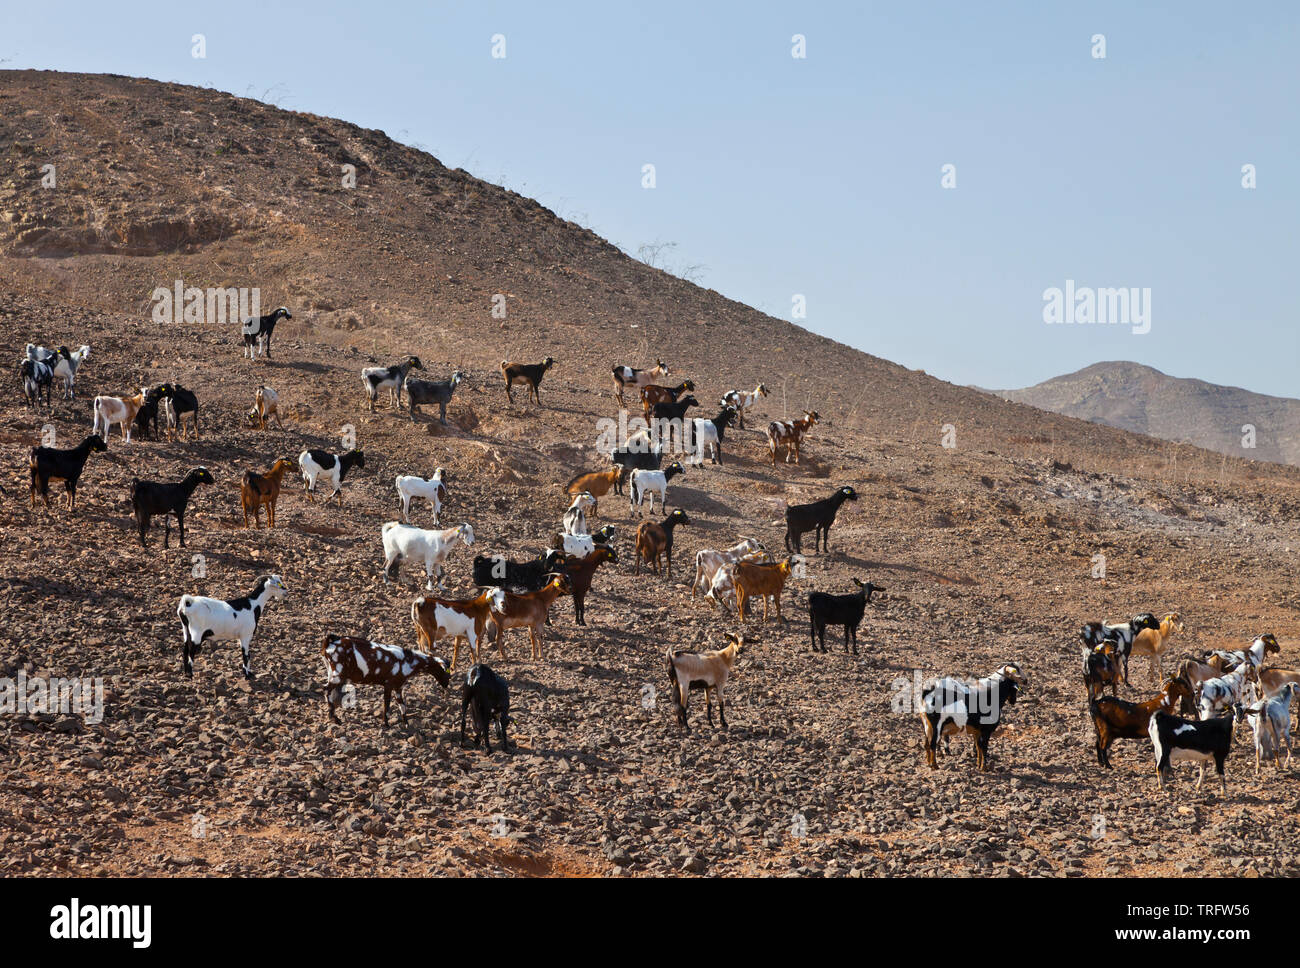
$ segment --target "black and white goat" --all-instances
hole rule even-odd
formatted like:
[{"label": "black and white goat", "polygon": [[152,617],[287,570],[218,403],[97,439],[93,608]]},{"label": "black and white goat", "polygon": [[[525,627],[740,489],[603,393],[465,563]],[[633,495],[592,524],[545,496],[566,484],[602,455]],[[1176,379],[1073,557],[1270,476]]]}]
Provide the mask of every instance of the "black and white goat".
[{"label": "black and white goat", "polygon": [[368,398],[370,411],[374,413],[379,390],[388,389],[390,406],[400,409],[402,388],[411,369],[423,370],[424,366],[417,356],[409,355],[398,363],[388,366],[375,366],[363,368],[361,372],[362,381]]},{"label": "black and white goat", "polygon": [[714,419],[693,418],[694,441],[696,453],[693,461],[698,464],[702,464],[707,450],[711,450],[711,460],[713,464],[722,465],[721,443],[724,437],[726,428],[733,425],[738,412],[730,406],[725,406]]},{"label": "black and white goat", "polygon": [[176,516],[181,547],[185,547],[184,517],[188,501],[198,484],[211,484],[216,483],[209,471],[202,466],[190,472],[182,481],[175,483],[160,483],[149,481],[133,480],[131,495],[133,511],[138,523],[141,545],[147,546],[147,535],[153,515],[163,515],[165,524],[164,549],[168,547],[171,517]]},{"label": "black and white goat", "polygon": [[350,470],[354,467],[365,468],[364,452],[356,449],[337,456],[326,451],[317,449],[309,449],[300,454],[298,461],[305,488],[309,501],[313,501],[318,480],[331,485],[332,489],[325,501],[337,495],[339,504],[342,505],[341,485]]},{"label": "black and white goat", "polygon": [[845,629],[845,649],[847,654],[851,641],[853,654],[858,655],[856,634],[865,612],[865,608],[873,593],[886,591],[883,587],[852,578],[859,590],[854,594],[834,595],[815,591],[808,594],[808,601],[813,651],[826,651],[824,639],[826,625],[843,625]]},{"label": "black and white goat", "polygon": [[666,510],[666,495],[668,484],[675,476],[684,474],[684,469],[680,462],[674,462],[662,471],[637,469],[631,472],[628,490],[630,507],[636,509],[642,506],[648,494],[650,498],[650,506],[647,513],[654,513],[654,496],[658,494],[661,514]]},{"label": "black and white goat", "polygon": [[1160,711],[1153,713],[1148,728],[1148,735],[1152,742],[1156,763],[1159,790],[1164,790],[1167,776],[1173,763],[1190,762],[1199,764],[1200,770],[1196,789],[1200,789],[1204,776],[1206,763],[1213,760],[1221,781],[1222,791],[1226,796],[1225,760],[1230,752],[1235,719],[1239,705],[1229,707],[1228,715],[1203,721],[1188,720]]},{"label": "black and white goat", "polygon": [[922,716],[925,738],[925,759],[930,768],[937,768],[936,752],[939,739],[962,732],[972,735],[975,746],[977,771],[987,771],[989,740],[1001,724],[1004,706],[1015,702],[1020,690],[1028,684],[1028,680],[1017,663],[1009,662],[989,676],[971,683],[952,677],[944,677],[927,683],[922,690]]},{"label": "black and white goat", "polygon": [[279,574],[260,577],[251,595],[225,601],[208,597],[186,595],[181,597],[177,610],[183,629],[183,669],[187,677],[193,676],[193,657],[197,655],[205,641],[239,641],[242,652],[242,669],[246,678],[251,680],[250,653],[251,641],[268,602],[284,598],[288,593]]},{"label": "black and white goat", "polygon": [[251,360],[255,355],[264,353],[267,359],[271,358],[270,347],[272,335],[276,325],[280,319],[293,319],[290,311],[282,305],[270,314],[246,318],[241,325],[241,333],[244,345],[244,355]]},{"label": "black and white goat", "polygon": [[19,375],[27,406],[39,409],[43,390],[46,407],[51,407],[51,390],[54,374],[50,365],[41,361],[28,359],[21,361]]}]

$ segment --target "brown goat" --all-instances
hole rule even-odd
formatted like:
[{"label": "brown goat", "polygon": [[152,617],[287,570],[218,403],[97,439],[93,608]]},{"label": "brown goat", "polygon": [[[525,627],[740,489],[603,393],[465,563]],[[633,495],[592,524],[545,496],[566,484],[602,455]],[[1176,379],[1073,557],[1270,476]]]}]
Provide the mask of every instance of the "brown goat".
[{"label": "brown goat", "polygon": [[648,419],[656,404],[676,402],[682,393],[692,393],[696,389],[693,381],[687,379],[675,387],[670,387],[654,384],[642,387],[640,392],[643,411]]},{"label": "brown goat", "polygon": [[245,470],[241,480],[241,503],[243,511],[245,528],[249,526],[248,519],[251,510],[254,520],[254,527],[260,528],[260,507],[266,504],[268,519],[268,528],[273,528],[275,523],[275,511],[284,472],[294,467],[293,463],[286,459],[278,459],[267,473],[261,474]]},{"label": "brown goat", "polygon": [[255,403],[253,408],[248,412],[247,417],[250,424],[257,423],[262,430],[266,429],[268,417],[274,417],[277,427],[282,430],[284,429],[278,410],[278,394],[272,388],[265,386],[259,386],[255,394]]},{"label": "brown goat", "polygon": [[506,593],[500,588],[488,588],[472,599],[464,600],[439,599],[429,595],[421,595],[413,601],[411,615],[417,634],[417,645],[430,648],[437,639],[448,636],[453,639],[453,653],[448,672],[453,671],[457,662],[461,638],[465,640],[475,663],[479,662],[479,653],[487,621],[503,608]]},{"label": "brown goat", "polygon": [[585,597],[591,586],[595,571],[599,565],[606,562],[617,565],[617,554],[613,548],[604,544],[597,544],[592,553],[583,558],[577,558],[567,555],[563,556],[561,566],[569,579],[574,603],[576,624],[585,626]]},{"label": "brown goat", "polygon": [[655,574],[660,574],[660,556],[666,559],[667,577],[671,578],[671,557],[675,527],[679,525],[689,525],[691,522],[683,510],[678,507],[660,523],[645,521],[639,525],[635,538],[636,559],[634,573],[639,574],[640,566],[643,561],[652,566]]},{"label": "brown goat", "polygon": [[792,421],[772,421],[766,430],[773,467],[776,463],[779,451],[784,448],[786,452],[785,462],[789,463],[792,455],[796,464],[800,463],[802,441],[809,429],[819,421],[820,415],[815,411],[805,411],[803,417]]},{"label": "brown goat", "polygon": [[502,662],[506,661],[503,645],[506,630],[512,628],[527,628],[529,632],[532,659],[538,661],[543,660],[543,631],[548,619],[549,608],[556,598],[572,593],[572,586],[567,574],[558,574],[546,585],[538,591],[520,594],[505,592],[505,608],[499,612],[493,612],[491,618],[496,627],[495,642]]},{"label": "brown goat", "polygon": [[450,677],[443,660],[421,652],[373,642],[357,637],[331,635],[326,637],[321,649],[326,668],[326,693],[329,719],[337,724],[336,707],[341,704],[345,685],[378,684],[384,687],[384,727],[388,726],[391,696],[396,695],[401,722],[407,722],[403,690],[409,678],[422,674],[431,674],[445,690],[449,687]]},{"label": "brown goat", "polygon": [[749,598],[756,595],[762,596],[764,607],[763,622],[768,621],[768,598],[773,599],[778,620],[785,621],[781,613],[780,597],[785,583],[792,572],[805,561],[801,555],[793,554],[782,562],[772,565],[754,563],[743,560],[736,562],[734,569],[738,611],[742,620],[747,618],[746,602]]},{"label": "brown goat", "polygon": [[1112,768],[1108,750],[1117,738],[1147,739],[1150,719],[1157,711],[1172,713],[1176,700],[1191,701],[1193,690],[1188,681],[1180,676],[1167,679],[1158,695],[1145,703],[1134,703],[1113,697],[1100,696],[1089,704],[1096,735],[1096,751],[1099,764],[1106,768]]},{"label": "brown goat", "polygon": [[540,404],[538,389],[545,374],[557,361],[548,355],[541,363],[533,364],[514,363],[509,361],[501,361],[500,368],[506,383],[508,399],[513,402],[511,387],[516,383],[525,383],[528,389],[528,399]]}]

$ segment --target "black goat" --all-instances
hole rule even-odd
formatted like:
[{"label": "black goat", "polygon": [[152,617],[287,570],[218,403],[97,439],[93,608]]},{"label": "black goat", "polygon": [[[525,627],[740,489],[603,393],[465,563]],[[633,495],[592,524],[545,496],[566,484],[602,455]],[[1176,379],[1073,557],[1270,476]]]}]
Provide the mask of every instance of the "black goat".
[{"label": "black goat", "polygon": [[180,385],[172,383],[163,383],[149,392],[145,399],[156,394],[164,409],[169,434],[176,429],[184,436],[183,422],[188,414],[192,420],[195,438],[199,436],[198,400],[196,394]]},{"label": "black goat", "polygon": [[41,494],[47,508],[49,504],[49,492],[48,485],[51,478],[64,480],[67,497],[67,510],[71,512],[74,508],[77,483],[84,469],[85,462],[91,452],[106,452],[107,444],[99,435],[93,434],[76,447],[69,449],[57,449],[46,447],[33,447],[30,452],[31,494],[31,506],[35,506],[36,494]]},{"label": "black goat", "polygon": [[460,744],[464,744],[466,712],[472,707],[475,731],[474,746],[478,747],[480,739],[486,744],[487,752],[491,754],[490,724],[495,719],[503,752],[509,753],[507,730],[510,721],[508,688],[506,682],[485,664],[475,664],[469,670],[463,687]]},{"label": "black goat", "polygon": [[185,547],[184,528],[184,515],[189,500],[195,488],[200,484],[211,484],[215,482],[209,471],[202,466],[190,472],[181,482],[170,484],[149,481],[133,480],[131,498],[132,507],[139,526],[139,535],[142,546],[148,547],[146,538],[153,515],[163,515],[165,524],[164,549],[168,547],[170,528],[170,517],[174,515],[177,520],[181,546]]},{"label": "black goat", "polygon": [[847,654],[851,641],[853,654],[858,655],[856,633],[864,614],[866,604],[870,601],[872,593],[886,591],[883,587],[852,578],[859,589],[857,593],[838,595],[819,592],[809,592],[808,601],[813,652],[817,651],[826,652],[824,638],[827,625],[845,625],[845,649]]},{"label": "black goat", "polygon": [[537,558],[524,562],[515,562],[499,556],[476,556],[473,563],[473,583],[481,587],[499,587],[515,593],[526,593],[540,590],[549,580],[549,575],[561,567],[563,555],[553,550],[540,554]]},{"label": "black goat", "polygon": [[251,317],[243,321],[241,329],[246,354],[249,359],[253,359],[255,350],[260,342],[268,361],[271,357],[270,348],[272,334],[279,319],[292,319],[292,315],[287,308],[282,306],[276,309],[272,314],[255,317]]},{"label": "black goat", "polygon": [[788,506],[785,513],[787,528],[785,546],[788,552],[802,552],[801,538],[804,533],[811,530],[815,533],[815,550],[828,551],[828,532],[842,503],[847,500],[857,500],[858,496],[852,486],[843,486],[827,498],[809,504]]},{"label": "black goat", "polygon": [[440,422],[446,427],[446,409],[456,388],[465,378],[464,372],[457,369],[449,380],[441,381],[428,381],[407,377],[404,384],[408,397],[408,407],[412,422],[420,405],[438,405],[440,409]]},{"label": "black goat", "polygon": [[615,483],[615,494],[622,494],[629,473],[636,469],[656,470],[661,468],[664,450],[659,446],[640,445],[633,440],[648,441],[648,437],[634,437],[622,448],[615,449],[611,454],[612,462],[623,467],[624,473]]},{"label": "black goat", "polygon": [[42,388],[44,392],[46,407],[51,406],[51,391],[53,379],[53,369],[48,363],[30,359],[24,359],[20,365],[20,378],[28,407],[34,406],[39,409]]},{"label": "black goat", "polygon": [[141,436],[157,439],[157,432],[159,415],[158,410],[162,395],[159,388],[155,387],[149,390],[135,417],[133,435],[137,430]]},{"label": "black goat", "polygon": [[1222,792],[1226,795],[1225,761],[1230,752],[1233,730],[1242,705],[1238,703],[1229,708],[1228,714],[1202,721],[1188,720],[1159,711],[1152,713],[1147,732],[1152,742],[1156,762],[1159,789],[1163,791],[1173,762],[1194,762],[1201,766],[1197,786],[1198,791],[1203,781],[1206,763],[1212,760],[1221,781]]},{"label": "black goat", "polygon": [[651,415],[655,422],[662,420],[682,420],[690,406],[699,406],[699,402],[692,394],[687,396],[675,401],[666,401],[654,404]]},{"label": "black goat", "polygon": [[526,383],[528,390],[528,397],[540,406],[540,398],[538,392],[541,381],[545,374],[557,361],[552,357],[548,356],[539,364],[524,364],[501,361],[500,368],[505,380],[508,399],[513,402],[511,386],[518,382]]}]

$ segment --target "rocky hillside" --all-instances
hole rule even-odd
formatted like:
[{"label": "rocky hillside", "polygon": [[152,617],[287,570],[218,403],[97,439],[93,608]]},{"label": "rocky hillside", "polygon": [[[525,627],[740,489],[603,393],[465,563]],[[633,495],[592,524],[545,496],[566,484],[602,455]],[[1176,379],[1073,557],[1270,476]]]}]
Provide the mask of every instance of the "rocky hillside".
[{"label": "rocky hillside", "polygon": [[1164,439],[1189,443],[1230,456],[1300,465],[1300,400],[1276,397],[1193,379],[1172,377],[1153,368],[1130,362],[1102,362],[1024,389],[996,391],[999,397],[1053,412]]},{"label": "rocky hillside", "polygon": [[[0,397],[0,609],[0,678],[90,676],[104,681],[103,721],[37,709],[0,717],[0,872],[95,874],[957,875],[1300,873],[1295,775],[1269,770],[1258,779],[1235,752],[1226,799],[1180,770],[1173,794],[1157,796],[1146,746],[1122,740],[1111,771],[1097,767],[1079,677],[1075,632],[1081,620],[1179,609],[1187,626],[1170,653],[1242,643],[1273,630],[1291,664],[1300,632],[1292,567],[1300,536],[1300,470],[1211,453],[997,399],[844,347],[645,266],[546,209],[370,131],[209,91],[118,77],[0,71],[0,338],[14,360],[28,341],[93,347],[73,399],[33,413],[13,387]],[[668,495],[692,520],[677,531],[671,577],[633,568],[636,514],[620,496],[601,499],[597,522],[614,524],[619,561],[598,571],[581,627],[568,600],[554,607],[542,661],[530,660],[520,631],[483,655],[511,684],[514,754],[490,756],[458,745],[459,701],[424,679],[408,689],[409,722],[381,728],[379,691],[364,686],[341,726],[327,725],[319,649],[325,634],[342,632],[412,646],[411,602],[424,583],[410,562],[386,585],[379,528],[398,516],[394,475],[447,469],[446,523],[471,522],[478,541],[448,560],[449,594],[468,597],[473,553],[530,558],[551,539],[567,503],[562,483],[608,461],[594,446],[602,421],[616,418],[609,367],[658,358],[692,381],[706,410],[731,387],[770,386],[745,431],[727,431],[722,465],[689,466]],[[783,510],[844,484],[860,492],[781,598],[784,620],[738,619],[691,597],[694,553],[751,536],[783,554]],[[65,447],[88,434],[93,397],[172,379],[196,391],[202,406],[200,439],[113,439],[86,467],[75,515],[27,501],[27,451],[44,436]],[[984,675],[1014,658],[1031,681],[992,744],[992,771],[975,775],[963,739],[933,772],[923,766],[907,685],[935,674]],[[273,531],[243,526],[239,477],[310,447],[338,448],[344,427],[354,430],[367,464],[345,483],[343,504],[310,503],[289,479]],[[205,646],[191,681],[181,674],[180,595],[242,596],[266,572],[281,573],[290,594],[262,617],[246,682],[232,643]],[[149,296],[180,278],[187,287],[261,287],[263,307],[290,306],[270,359],[244,360],[234,327],[202,320],[154,321]],[[674,724],[664,668],[669,647],[714,647],[740,629],[750,638],[726,692],[728,731],[709,726],[697,692],[687,738]],[[359,369],[414,352],[431,378],[465,369],[447,421],[364,404]],[[126,499],[133,479],[176,481],[202,463],[216,478],[191,501],[185,549],[140,544]],[[807,592],[850,590],[854,576],[885,586],[849,655],[832,629],[826,654],[809,651]],[[800,464],[770,464],[761,430],[766,421],[808,405],[822,413]],[[550,354],[560,361],[541,385],[541,407],[506,400],[498,363]],[[242,418],[259,384],[279,390],[285,429],[254,430]],[[1148,696],[1156,684],[1138,662],[1125,696]]]}]

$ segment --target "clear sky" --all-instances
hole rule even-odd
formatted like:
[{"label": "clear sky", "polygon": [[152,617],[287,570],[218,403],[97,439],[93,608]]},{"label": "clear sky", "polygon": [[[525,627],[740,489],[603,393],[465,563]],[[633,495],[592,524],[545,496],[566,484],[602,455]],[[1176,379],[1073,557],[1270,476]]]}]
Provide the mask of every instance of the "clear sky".
[{"label": "clear sky", "polygon": [[[996,388],[1021,387],[1101,360],[1133,359],[1170,373],[1299,397],[1300,303],[1296,281],[1300,206],[1300,3],[839,2],[467,3],[205,2],[3,2],[0,55],[5,67],[117,73],[208,86],[376,128],[583,223],[634,255],[645,242],[676,242],[661,259],[672,269],[695,265],[702,284],[788,320],[796,293],[806,297],[805,327],[952,382]],[[1044,290],[1076,286],[1150,288],[1150,331],[1139,336],[1131,326],[1045,324]],[[955,165],[956,188],[941,187],[942,167]],[[191,56],[193,34],[205,35],[206,57]],[[806,37],[806,58],[792,57],[793,35]],[[1257,188],[1241,187],[1246,164],[1255,165]],[[505,35],[505,58],[491,56],[495,34]],[[642,188],[645,164],[655,165],[655,188]],[[1105,59],[1093,57],[1095,33],[1105,37]]]}]

